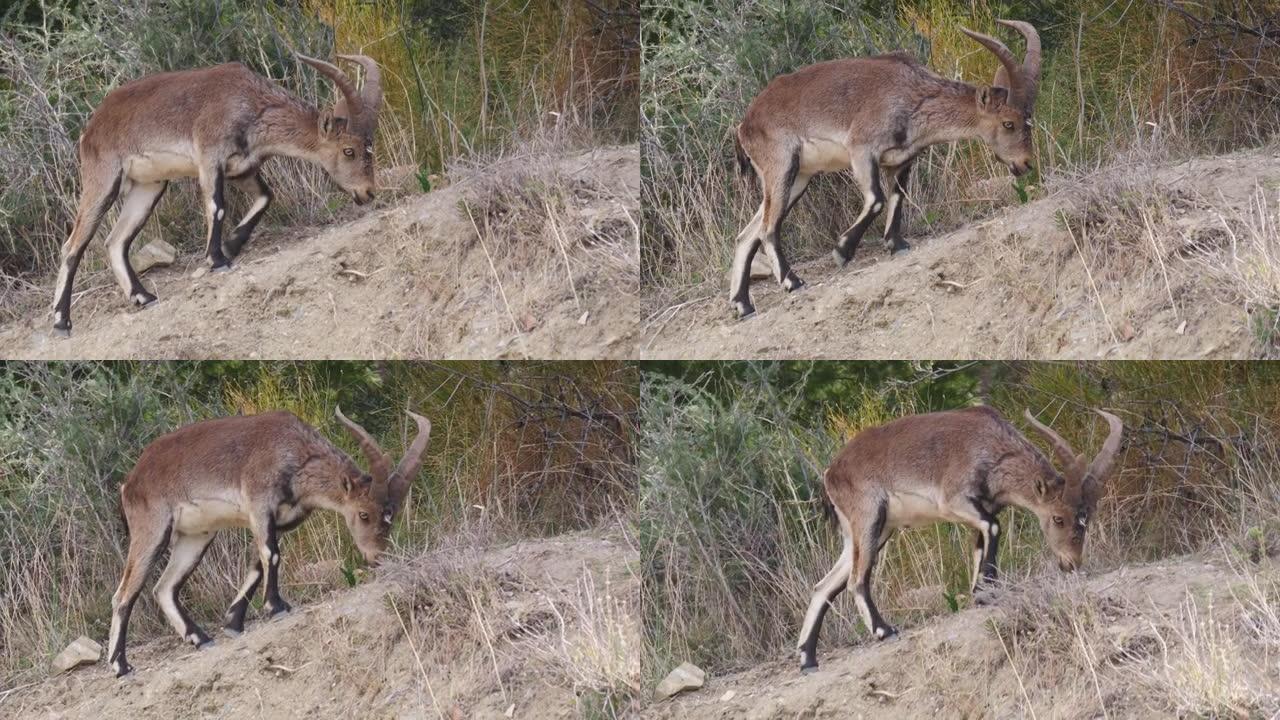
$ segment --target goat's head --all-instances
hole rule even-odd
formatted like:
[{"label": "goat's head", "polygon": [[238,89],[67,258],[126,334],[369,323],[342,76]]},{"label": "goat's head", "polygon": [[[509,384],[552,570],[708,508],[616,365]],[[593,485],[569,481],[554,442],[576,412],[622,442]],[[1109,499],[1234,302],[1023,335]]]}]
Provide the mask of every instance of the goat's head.
[{"label": "goat's head", "polygon": [[1081,565],[1083,558],[1084,542],[1087,526],[1114,466],[1122,440],[1123,424],[1117,416],[1100,410],[1096,411],[1109,423],[1109,433],[1101,449],[1092,461],[1075,452],[1065,440],[1049,427],[1041,423],[1027,410],[1024,415],[1034,428],[1049,441],[1062,472],[1052,471],[1035,479],[1037,502],[1034,508],[1051,551],[1057,556],[1061,568],[1067,572]]},{"label": "goat's head", "polygon": [[1041,59],[1041,45],[1037,31],[1028,23],[1019,21],[997,20],[997,23],[1016,30],[1026,38],[1027,48],[1023,63],[1019,64],[1010,50],[999,39],[961,27],[963,32],[992,52],[1001,63],[992,85],[978,88],[976,99],[984,139],[1015,176],[1023,175],[1032,168],[1033,149],[1031,120],[1039,82]]},{"label": "goat's head", "polygon": [[376,565],[379,557],[385,550],[392,524],[402,505],[411,482],[418,472],[430,435],[431,423],[426,418],[410,412],[418,427],[418,434],[405,452],[398,465],[393,468],[390,458],[363,428],[343,415],[339,409],[335,410],[336,417],[353,435],[369,463],[369,473],[359,478],[344,478],[342,512],[356,545],[368,563]]},{"label": "goat's head", "polygon": [[332,64],[298,54],[300,60],[310,65],[333,81],[340,93],[332,109],[320,111],[318,123],[319,146],[317,159],[336,183],[344,190],[351,193],[357,204],[363,204],[373,199],[375,187],[373,143],[382,97],[380,72],[375,60],[363,55],[337,55],[339,59],[355,63],[363,67],[365,74],[363,90],[357,91],[353,82],[344,72]]}]

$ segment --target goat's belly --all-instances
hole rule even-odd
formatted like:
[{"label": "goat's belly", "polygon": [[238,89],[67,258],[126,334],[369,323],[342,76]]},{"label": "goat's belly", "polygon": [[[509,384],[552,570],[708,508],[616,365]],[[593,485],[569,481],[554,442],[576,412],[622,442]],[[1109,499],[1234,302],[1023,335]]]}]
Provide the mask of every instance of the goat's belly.
[{"label": "goat's belly", "polygon": [[198,172],[194,159],[185,153],[166,151],[156,151],[128,157],[124,165],[124,172],[127,177],[136,182],[143,183],[150,183],[188,177],[196,177]]},{"label": "goat's belly", "polygon": [[888,526],[893,529],[915,527],[935,523],[947,517],[938,498],[927,494],[905,493],[891,493],[888,498]]},{"label": "goat's belly", "polygon": [[179,505],[175,514],[174,529],[183,534],[201,534],[233,527],[247,527],[248,519],[237,502],[219,499],[208,499]]},{"label": "goat's belly", "polygon": [[811,175],[818,173],[843,171],[850,168],[851,160],[847,147],[843,143],[822,139],[804,141],[801,146],[800,157],[800,172]]}]

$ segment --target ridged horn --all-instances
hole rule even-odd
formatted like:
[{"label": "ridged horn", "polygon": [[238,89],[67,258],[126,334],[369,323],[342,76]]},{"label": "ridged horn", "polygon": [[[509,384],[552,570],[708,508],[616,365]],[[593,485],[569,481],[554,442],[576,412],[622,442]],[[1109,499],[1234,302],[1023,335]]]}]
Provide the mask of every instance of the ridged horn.
[{"label": "ridged horn", "polygon": [[406,413],[417,423],[418,434],[403,455],[398,466],[391,475],[388,485],[388,497],[394,512],[398,513],[410,487],[420,468],[422,460],[430,439],[431,425],[429,419],[412,412]]},{"label": "ridged horn", "polygon": [[390,459],[364,428],[349,419],[336,406],[335,416],[348,430],[356,440],[369,463],[369,471],[375,484],[380,485],[386,484],[391,473],[391,464]]},{"label": "ridged horn", "polygon": [[1023,35],[1026,41],[1026,51],[1023,62],[1022,95],[1014,100],[1025,110],[1029,113],[1034,105],[1037,96],[1041,68],[1042,52],[1040,38],[1036,29],[1027,22],[998,19],[996,23],[1015,30]]},{"label": "ridged horn", "polygon": [[359,121],[363,130],[370,134],[376,127],[378,114],[382,103],[382,85],[379,65],[371,58],[364,55],[336,55],[338,59],[354,63],[360,65],[364,71],[364,79],[361,91],[362,110]]},{"label": "ridged horn", "polygon": [[298,59],[311,66],[334,82],[342,96],[334,103],[334,115],[348,120],[349,125],[353,118],[359,118],[363,112],[363,100],[351,80],[341,69],[330,63],[300,54],[295,54]]},{"label": "ridged horn", "polygon": [[1104,488],[1105,484],[1113,469],[1121,445],[1123,434],[1123,422],[1116,416],[1103,410],[1097,410],[1098,414],[1106,420],[1109,426],[1108,436],[1102,447],[1089,465],[1083,479],[1085,495],[1095,502]]},{"label": "ridged horn", "polygon": [[1065,475],[1071,475],[1073,470],[1081,469],[1084,461],[1083,457],[1077,454],[1065,440],[1052,429],[1038,421],[1032,414],[1029,409],[1024,409],[1024,416],[1031,425],[1049,441]]}]

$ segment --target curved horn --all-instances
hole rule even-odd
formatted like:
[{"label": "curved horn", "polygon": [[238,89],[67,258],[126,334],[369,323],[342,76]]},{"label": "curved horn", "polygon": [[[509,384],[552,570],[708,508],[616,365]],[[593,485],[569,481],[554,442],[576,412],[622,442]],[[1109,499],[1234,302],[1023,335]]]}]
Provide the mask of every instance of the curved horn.
[{"label": "curved horn", "polygon": [[337,55],[336,58],[360,65],[364,71],[364,83],[361,91],[362,109],[362,121],[367,122],[369,131],[373,129],[376,124],[376,119],[382,103],[382,86],[379,66],[373,59],[364,55]]},{"label": "curved horn", "polygon": [[1095,499],[1111,473],[1120,448],[1123,434],[1123,423],[1116,415],[1097,409],[1098,414],[1102,416],[1109,424],[1109,434],[1101,449],[1089,465],[1084,477],[1085,491]]},{"label": "curved horn", "polygon": [[391,464],[390,460],[380,447],[367,432],[364,428],[349,419],[336,406],[334,415],[350,432],[356,439],[362,451],[368,460],[370,473],[376,484],[386,483],[391,471]]},{"label": "curved horn", "polygon": [[[1002,42],[993,37],[970,30],[962,26],[960,30],[971,38],[991,51],[1000,61],[1010,83],[1009,87],[1011,99],[1023,97],[1023,70],[1012,53]],[[998,72],[995,79],[997,83],[1002,79]]]},{"label": "curved horn", "polygon": [[409,411],[408,415],[414,419],[418,427],[418,434],[405,452],[391,477],[388,487],[388,498],[396,512],[398,512],[410,485],[418,473],[424,453],[428,445],[432,425],[428,419]]},{"label": "curved horn", "polygon": [[1042,56],[1041,43],[1037,30],[1030,24],[1022,21],[996,20],[998,24],[1015,30],[1024,36],[1026,43],[1026,51],[1023,64],[1023,84],[1021,101],[1023,109],[1029,112],[1034,105],[1038,91]]},{"label": "curved horn", "polygon": [[362,99],[351,80],[342,70],[327,62],[299,54],[295,54],[298,59],[311,66],[334,82],[343,97],[334,103],[335,116],[344,117],[350,121],[347,112],[349,111],[352,116],[359,117],[363,111]]},{"label": "curved horn", "polygon": [[1041,423],[1030,413],[1029,409],[1024,409],[1024,414],[1029,423],[1049,441],[1059,462],[1063,467],[1064,472],[1069,473],[1074,468],[1083,463],[1083,458],[1077,455],[1068,443],[1059,435],[1049,427]]}]

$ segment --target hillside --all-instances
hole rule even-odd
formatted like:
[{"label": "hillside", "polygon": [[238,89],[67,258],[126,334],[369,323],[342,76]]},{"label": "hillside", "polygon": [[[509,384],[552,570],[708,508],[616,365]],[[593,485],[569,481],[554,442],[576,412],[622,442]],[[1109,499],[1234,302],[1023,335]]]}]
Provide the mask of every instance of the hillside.
[{"label": "hillside", "polygon": [[[127,305],[102,264],[104,228],[87,251],[101,269],[77,277],[73,336],[68,340],[52,334],[48,297],[32,298],[24,319],[0,328],[0,355],[16,359],[329,358],[611,358],[631,355],[638,259],[639,156],[633,144],[555,156],[517,157],[462,174],[450,186],[392,201],[347,222],[307,230],[259,231],[229,274],[206,274],[204,258],[195,253],[180,254],[177,264],[147,272],[142,279],[160,301],[140,310]],[[192,192],[188,182],[177,191]]]},{"label": "hillside", "polygon": [[[819,643],[820,670],[803,676],[791,657],[735,673],[709,677],[704,688],[651,707],[644,716],[656,718],[1055,718],[1152,718],[1185,717],[1268,718],[1280,716],[1280,571],[1274,558],[1257,567],[1245,559],[1218,556],[1181,558],[1078,577],[1044,576],[1006,590],[989,606],[961,610],[901,629],[899,637],[883,642],[864,640],[854,647],[832,647],[829,641]],[[834,612],[855,613],[851,597],[840,597]]]},{"label": "hillside", "polygon": [[874,225],[852,264],[837,270],[829,257],[796,266],[807,286],[788,297],[770,278],[756,278],[752,286],[757,315],[742,321],[732,318],[723,277],[683,294],[689,301],[650,313],[642,330],[641,347],[649,358],[784,358],[967,359],[1242,358],[1275,354],[1275,308],[1280,299],[1280,222],[1280,152],[1273,148],[1173,163],[1116,165],[1086,177],[1057,181],[1049,195],[949,232],[930,236],[922,230],[918,211],[907,209],[907,236],[914,248],[902,256],[888,257]]},{"label": "hillside", "polygon": [[594,531],[483,550],[447,550],[378,569],[375,579],[316,603],[296,603],[294,613],[269,623],[251,619],[240,637],[215,636],[215,646],[196,652],[171,635],[130,646],[133,674],[117,680],[103,662],[0,694],[0,717],[130,720],[137,718],[293,717],[570,718],[601,707],[604,689],[625,693],[639,667],[617,651],[636,640],[639,626],[630,621],[639,594],[634,552],[618,533]]}]

